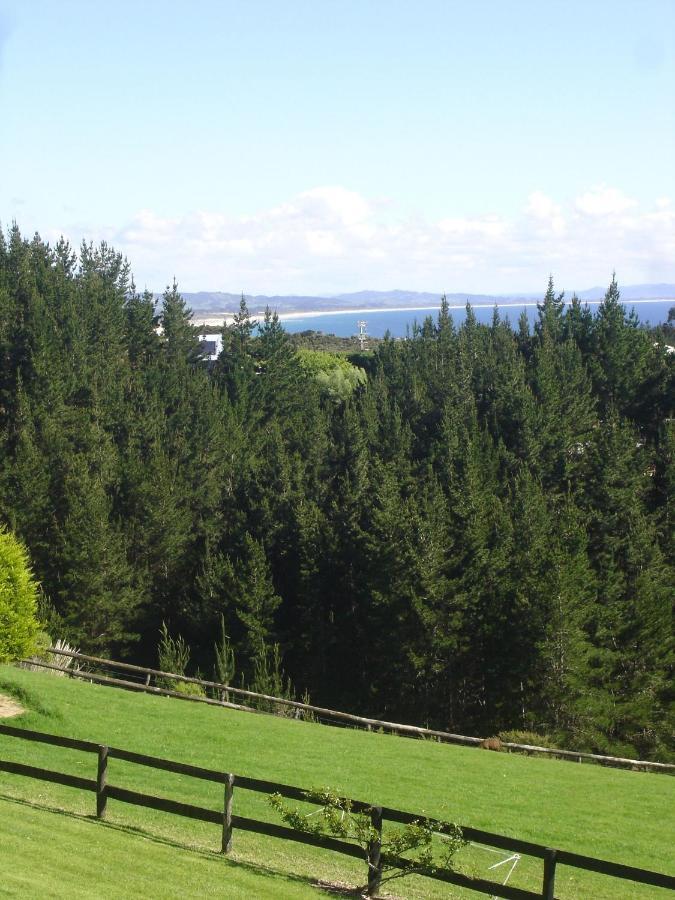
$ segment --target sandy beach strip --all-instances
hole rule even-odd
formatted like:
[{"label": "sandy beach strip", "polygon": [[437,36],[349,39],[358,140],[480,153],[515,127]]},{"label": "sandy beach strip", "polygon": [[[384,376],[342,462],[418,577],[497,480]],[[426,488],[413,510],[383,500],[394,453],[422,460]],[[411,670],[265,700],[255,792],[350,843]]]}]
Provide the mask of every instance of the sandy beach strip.
[{"label": "sandy beach strip", "polygon": [[[300,319],[339,315],[366,316],[372,314],[406,312],[421,312],[430,313],[437,312],[440,308],[440,303],[436,306],[412,307],[385,307],[329,309],[283,312],[276,308],[271,311],[276,312],[280,321],[286,321]],[[228,325],[233,321],[234,313],[230,312],[208,314],[193,318],[193,324],[207,326]],[[519,308],[529,305],[536,305],[536,301],[519,303],[508,303],[500,304],[498,308],[515,307]],[[251,318],[255,320],[263,320],[264,312],[251,312]],[[493,308],[495,304],[491,303],[487,304],[472,304],[472,308]],[[449,310],[464,310],[466,304],[449,305]]]},{"label": "sandy beach strip", "polygon": [[[332,309],[282,312],[277,308],[273,308],[272,312],[277,312],[280,321],[338,315],[353,315],[360,316],[375,313],[410,312],[428,312],[437,311],[441,306],[434,307],[391,307]],[[234,313],[230,312],[224,312],[219,314],[215,313],[211,315],[197,316],[193,319],[193,324],[211,326],[225,324],[229,325],[233,321]],[[264,316],[264,312],[251,312],[251,318],[255,320],[262,320]],[[450,308],[463,309],[464,305]]]},{"label": "sandy beach strip", "polygon": [[[271,310],[277,313],[280,321],[315,318],[338,315],[368,316],[372,314],[405,312],[430,314],[439,311],[441,302],[434,306],[409,306],[300,310],[285,312],[277,307]],[[209,327],[221,327],[232,323],[235,313],[230,312],[212,313],[194,316],[193,325]],[[470,304],[472,309],[518,309],[537,306],[542,300],[529,298],[518,301],[479,303]],[[627,300],[622,304],[629,310],[631,306],[646,303],[669,302],[669,298]],[[449,311],[464,310],[467,303],[455,303],[448,306]],[[264,317],[264,311],[251,312],[251,319],[260,322]],[[581,305],[598,306],[603,300],[584,300]]]}]

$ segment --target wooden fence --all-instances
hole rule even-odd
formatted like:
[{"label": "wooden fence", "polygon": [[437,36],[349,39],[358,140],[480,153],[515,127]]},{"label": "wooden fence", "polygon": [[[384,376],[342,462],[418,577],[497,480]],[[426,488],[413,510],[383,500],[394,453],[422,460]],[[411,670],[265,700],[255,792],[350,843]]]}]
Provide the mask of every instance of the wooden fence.
[{"label": "wooden fence", "polygon": [[[232,702],[229,698],[234,695],[269,707],[284,708],[299,718],[309,716],[316,720],[371,730],[376,730],[410,737],[433,738],[443,742],[477,747],[483,739],[426,728],[364,717],[283,698],[279,698],[215,682],[91,656],[73,651],[51,648],[50,653],[82,662],[87,668],[82,670],[60,667],[37,659],[25,660],[25,664],[63,673],[93,682],[143,692],[175,697],[186,700],[252,712],[261,711],[251,706]],[[543,755],[579,763],[590,762],[614,767],[668,774],[675,774],[675,764],[632,759],[507,742],[501,743],[508,751]],[[166,682],[193,684],[215,693],[218,698],[188,694],[157,686],[157,679]],[[130,674],[124,679],[107,676],[91,670],[91,666]],[[132,682],[133,677],[141,679]]]},{"label": "wooden fence", "polygon": [[[297,801],[307,801],[307,791],[297,787],[203,768],[182,762],[167,760],[95,743],[3,725],[0,729],[0,735],[97,754],[97,778],[86,778],[22,763],[0,759],[0,771],[47,781],[95,793],[97,818],[104,819],[109,800],[150,808],[216,825],[221,829],[221,852],[226,853],[232,848],[233,831],[237,829],[294,841],[364,860],[364,849],[356,844],[328,836],[307,833],[286,826],[234,815],[234,789],[274,794]],[[556,865],[564,865],[634,882],[675,890],[675,877],[647,870],[567,852],[469,827],[461,827],[462,833],[466,840],[544,860],[541,893],[477,878],[448,870],[415,868],[416,874],[509,900],[554,900]],[[108,778],[108,764],[111,759],[119,759],[135,764],[221,784],[223,788],[222,810],[218,811],[131,790],[111,784]],[[421,815],[352,800],[353,811],[367,813],[380,838],[371,842],[367,855],[369,893],[374,894],[378,890],[384,864],[406,864],[405,860],[381,852],[382,821],[404,824],[426,820],[442,831],[442,824]]]}]

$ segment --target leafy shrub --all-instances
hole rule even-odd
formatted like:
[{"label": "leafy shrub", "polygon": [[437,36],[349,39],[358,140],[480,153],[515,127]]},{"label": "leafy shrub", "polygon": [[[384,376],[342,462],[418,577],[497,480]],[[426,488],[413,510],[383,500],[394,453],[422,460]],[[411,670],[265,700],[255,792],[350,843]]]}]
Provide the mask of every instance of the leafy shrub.
[{"label": "leafy shrub", "polygon": [[360,386],[366,384],[367,378],[364,370],[353,365],[343,356],[325,351],[319,351],[303,348],[297,351],[297,358],[304,373],[315,381],[319,388],[322,396],[337,404],[343,402]]},{"label": "leafy shrub", "polygon": [[[523,730],[515,730],[499,731],[499,737],[502,742],[522,744],[550,749],[557,749],[556,745],[549,735]],[[521,751],[532,755],[536,755],[536,751]],[[548,754],[539,754],[543,756]]]},{"label": "leafy shrub", "polygon": [[[309,812],[290,805],[277,792],[267,797],[269,804],[289,827],[308,834],[323,835],[355,841],[362,849],[364,861],[369,861],[369,849],[374,842],[381,842],[380,875],[374,879],[375,892],[381,883],[416,872],[452,870],[454,854],[467,844],[460,827],[453,823],[429,820],[422,818],[400,827],[384,830],[380,835],[373,826],[369,810],[356,811],[350,799],[341,797],[328,787],[305,792],[307,802],[319,805],[320,809]],[[370,885],[358,889],[359,893],[371,896]],[[374,872],[369,862],[369,883]]]},{"label": "leafy shrub", "polygon": [[206,693],[204,689],[201,685],[191,682],[173,681],[170,689],[178,693],[188,696],[205,697]]},{"label": "leafy shrub", "polygon": [[49,649],[52,645],[52,639],[48,631],[41,629],[37,634],[36,639],[34,656],[46,660]]},{"label": "leafy shrub", "polygon": [[[177,638],[171,637],[165,622],[162,622],[160,630],[160,641],[158,645],[158,651],[159,667],[161,671],[177,675],[184,675],[190,658],[190,648],[180,634]],[[173,679],[165,678],[156,678],[157,686],[172,690],[178,690],[184,693],[189,692],[178,687],[178,685],[187,686],[185,682],[179,682]]]},{"label": "leafy shrub", "polygon": [[[310,722],[317,722],[316,714],[311,710],[302,710],[301,714],[301,718],[305,721]],[[308,690],[306,688],[302,697],[302,703],[307,705],[311,705],[311,698]]]},{"label": "leafy shrub", "polygon": [[[221,632],[219,642],[214,644],[215,665],[214,666],[214,680],[222,684],[227,685],[231,684],[234,679],[236,668],[235,652],[229,641],[229,637],[226,633],[225,622],[224,616],[221,613]],[[223,692],[223,699],[228,699],[226,692]]]},{"label": "leafy shrub", "polygon": [[[180,634],[175,639],[170,636],[166,623],[163,622],[160,631],[160,641],[158,647],[159,669],[165,672],[177,675],[185,676],[190,657],[190,648]],[[188,696],[202,697],[206,696],[206,692],[201,685],[176,679],[157,677],[156,682],[157,686]],[[201,678],[199,671],[196,677]]]},{"label": "leafy shrub", "polygon": [[32,574],[26,549],[16,537],[2,528],[0,532],[0,663],[10,661],[30,655],[35,651],[39,627],[36,614],[37,606],[38,585]]},{"label": "leafy shrub", "polygon": [[[282,668],[281,653],[279,644],[274,644],[270,647],[263,645],[260,651],[253,659],[253,676],[249,689],[254,692],[282,699],[294,700],[295,696],[293,687],[290,680],[286,677]],[[283,704],[277,704],[272,701],[256,699],[250,701],[254,706],[262,711],[271,712],[283,717],[290,717],[295,716],[295,710]]]}]

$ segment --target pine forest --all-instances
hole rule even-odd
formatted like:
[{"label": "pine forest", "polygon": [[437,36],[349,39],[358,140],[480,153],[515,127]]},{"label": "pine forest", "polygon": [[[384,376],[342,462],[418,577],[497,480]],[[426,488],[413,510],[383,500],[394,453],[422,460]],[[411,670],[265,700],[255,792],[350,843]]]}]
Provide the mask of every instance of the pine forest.
[{"label": "pine forest", "polygon": [[240,311],[223,331],[223,351],[213,364],[205,360],[191,314],[174,283],[159,300],[136,289],[128,262],[107,244],[81,246],[24,239],[16,226],[0,238],[0,511],[2,524],[24,542],[42,591],[41,616],[49,637],[67,639],[86,652],[155,666],[161,637],[189,648],[189,672],[375,717],[480,736],[511,730],[530,731],[563,747],[673,762],[673,541],[675,465],[674,327],[648,329],[623,307],[615,278],[595,314],[575,298],[562,298],[551,280],[532,329],[524,315],[514,324],[495,312],[491,325],[479,325],[470,309],[461,327],[455,327],[446,303],[404,340],[384,339],[372,353],[347,355],[295,346],[273,312],[256,326],[242,298]]}]

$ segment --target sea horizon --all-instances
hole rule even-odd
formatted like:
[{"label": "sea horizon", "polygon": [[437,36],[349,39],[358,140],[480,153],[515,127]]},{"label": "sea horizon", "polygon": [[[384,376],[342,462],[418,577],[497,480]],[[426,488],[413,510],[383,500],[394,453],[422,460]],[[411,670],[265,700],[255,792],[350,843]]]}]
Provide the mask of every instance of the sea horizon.
[{"label": "sea horizon", "polygon": [[[366,321],[368,337],[383,337],[387,331],[394,337],[403,337],[430,316],[434,318],[440,309],[440,302],[431,306],[343,308],[328,311],[320,310],[285,312],[273,309],[288,332],[295,333],[309,330],[346,337],[358,334],[358,321]],[[538,318],[538,299],[518,302],[470,304],[478,322],[485,324],[491,322],[496,308],[504,319],[515,325],[522,311],[526,312],[531,326]],[[628,301],[623,304],[628,313],[634,307],[641,324],[655,326],[666,322],[669,310],[675,303],[673,298]],[[211,313],[207,316],[195,316],[192,323],[205,329],[221,327],[225,324],[230,324],[234,315],[231,311],[218,314]],[[454,324],[461,325],[466,316],[466,304],[449,304],[449,310]],[[582,303],[593,310],[600,306],[603,300],[589,300]],[[250,315],[253,320],[262,321],[263,312],[255,312]],[[516,317],[503,311],[517,311]]]}]

